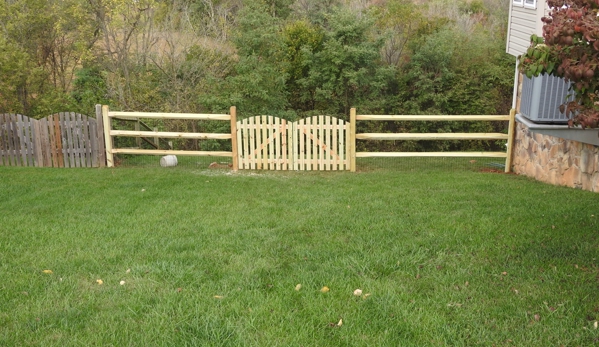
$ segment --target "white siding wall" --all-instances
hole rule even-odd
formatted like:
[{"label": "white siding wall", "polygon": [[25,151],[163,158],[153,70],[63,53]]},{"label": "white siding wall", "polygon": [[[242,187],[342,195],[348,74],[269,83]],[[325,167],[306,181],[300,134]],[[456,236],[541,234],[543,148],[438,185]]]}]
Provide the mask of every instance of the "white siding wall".
[{"label": "white siding wall", "polygon": [[542,24],[541,19],[546,13],[547,6],[544,0],[538,0],[537,3],[536,9],[534,9],[518,6],[514,6],[513,2],[510,0],[510,13],[508,27],[508,34],[507,39],[506,52],[512,55],[517,56],[525,53],[530,43],[530,35],[535,34],[542,37]]}]

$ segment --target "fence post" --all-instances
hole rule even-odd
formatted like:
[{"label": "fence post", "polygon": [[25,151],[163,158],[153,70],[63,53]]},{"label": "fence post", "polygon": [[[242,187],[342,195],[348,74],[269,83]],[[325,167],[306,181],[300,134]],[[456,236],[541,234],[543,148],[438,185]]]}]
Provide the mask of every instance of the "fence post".
[{"label": "fence post", "polygon": [[507,173],[511,172],[512,159],[513,151],[513,145],[515,134],[515,109],[510,109],[510,117],[508,125],[508,134],[507,149],[507,153],[505,168],[505,172]]},{"label": "fence post", "polygon": [[104,127],[102,113],[102,105],[96,104],[95,111],[96,109],[96,115],[97,133],[96,135],[98,140],[98,144],[97,153],[93,154],[97,156],[98,167],[106,167],[105,139],[104,141]]},{"label": "fence post", "polygon": [[233,164],[232,170],[237,172],[239,163],[238,158],[238,143],[237,141],[236,108],[235,106],[230,106],[230,112],[231,120],[230,118],[231,128],[231,134],[232,156],[232,166]]},{"label": "fence post", "polygon": [[113,143],[112,138],[110,134],[111,128],[111,120],[109,117],[109,105],[102,105],[102,113],[104,129],[104,137],[105,141],[106,155],[107,167],[114,167],[114,158],[112,150],[113,150]]},{"label": "fence post", "polygon": [[350,172],[356,172],[356,108],[350,108],[350,121],[349,142],[350,146],[349,150]]}]

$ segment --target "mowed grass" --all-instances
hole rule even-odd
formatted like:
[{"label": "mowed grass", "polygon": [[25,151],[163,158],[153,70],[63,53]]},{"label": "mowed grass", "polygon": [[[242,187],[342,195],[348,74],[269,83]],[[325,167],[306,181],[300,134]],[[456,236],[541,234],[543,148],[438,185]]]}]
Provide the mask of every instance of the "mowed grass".
[{"label": "mowed grass", "polygon": [[[589,346],[599,344],[599,261],[599,194],[552,186],[513,175],[471,171],[425,170],[412,171],[376,170],[358,173],[303,173],[237,172],[188,168],[47,169],[0,167],[0,346],[542,346]],[[352,295],[355,289],[362,289],[362,296]]]}]

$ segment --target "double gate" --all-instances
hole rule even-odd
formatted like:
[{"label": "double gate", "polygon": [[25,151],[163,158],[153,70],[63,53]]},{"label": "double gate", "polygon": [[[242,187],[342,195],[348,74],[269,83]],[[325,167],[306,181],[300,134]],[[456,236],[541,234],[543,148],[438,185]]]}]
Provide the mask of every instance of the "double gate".
[{"label": "double gate", "polygon": [[238,121],[236,131],[237,141],[237,160],[239,169],[268,170],[350,170],[350,164],[348,152],[350,147],[349,124],[340,119],[328,116],[316,116],[299,120],[295,122],[289,122],[281,118],[270,116],[257,116]]}]

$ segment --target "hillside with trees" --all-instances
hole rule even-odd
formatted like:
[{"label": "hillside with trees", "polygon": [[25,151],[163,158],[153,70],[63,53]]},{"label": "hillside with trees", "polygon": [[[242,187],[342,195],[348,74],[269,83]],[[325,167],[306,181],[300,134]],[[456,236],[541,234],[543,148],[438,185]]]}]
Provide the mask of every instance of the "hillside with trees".
[{"label": "hillside with trees", "polygon": [[232,104],[238,107],[240,117],[262,114],[277,115],[291,120],[315,114],[328,114],[346,118],[350,107],[359,107],[361,112],[405,114],[507,114],[511,102],[514,60],[504,53],[508,5],[505,0],[481,0],[413,2],[409,0],[81,0],[6,0],[0,6],[0,113],[21,113],[38,118],[64,110],[93,114],[93,105],[100,103],[122,110],[174,112],[207,112],[227,110]]}]

